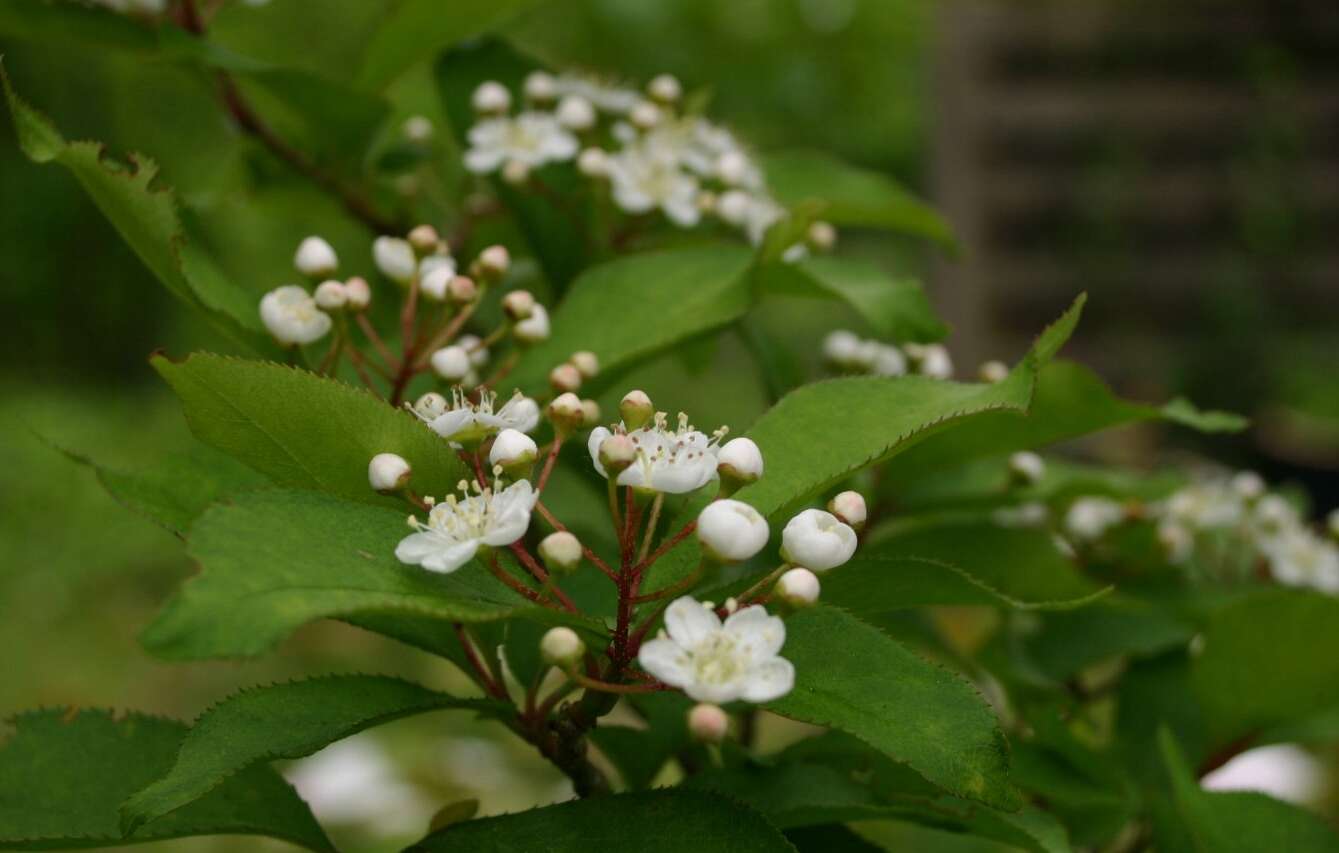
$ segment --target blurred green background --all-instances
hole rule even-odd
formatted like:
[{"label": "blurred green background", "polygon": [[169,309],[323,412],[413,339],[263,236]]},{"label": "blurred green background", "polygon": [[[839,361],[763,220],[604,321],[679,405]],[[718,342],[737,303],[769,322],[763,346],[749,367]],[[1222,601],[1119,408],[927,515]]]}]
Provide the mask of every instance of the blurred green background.
[{"label": "blurred green background", "polygon": [[[27,162],[7,128],[0,140],[0,425],[0,673],[0,710],[59,704],[138,707],[187,718],[235,686],[316,671],[401,671],[440,685],[456,676],[423,657],[346,627],[314,626],[262,661],[181,666],[158,663],[138,650],[135,634],[192,568],[176,538],[117,506],[63,448],[124,469],[191,441],[175,404],[147,366],[146,355],[159,348],[174,354],[224,345],[158,286],[66,171]],[[1075,248],[1069,276],[1039,296],[1025,278],[1003,281],[990,293],[954,291],[958,267],[990,248],[967,233],[961,258],[936,258],[912,242],[845,234],[846,248],[923,279],[958,331],[948,345],[976,357],[1018,357],[1018,329],[1040,330],[1080,288],[1092,290],[1092,313],[1077,335],[1081,354],[1138,397],[1180,394],[1256,416],[1259,425],[1245,436],[1194,448],[1307,486],[1320,509],[1339,503],[1334,473],[1339,467],[1339,266],[1323,266],[1320,302],[1297,302],[1260,261],[1312,249],[1287,237],[1303,219],[1332,244],[1339,200],[1332,174],[1317,203],[1266,183],[1231,214],[1246,224],[1228,256],[1238,274],[1160,310],[1132,296],[1140,271],[1111,265],[1110,259],[1158,253],[1157,227],[1130,227],[1130,199],[1111,207],[1111,185],[1126,180],[1119,167],[1143,156],[1115,136],[1079,158],[1086,189],[1018,232],[1037,245]],[[911,0],[682,0],[659,3],[579,0],[537,5],[506,26],[506,35],[555,66],[578,66],[640,81],[665,70],[712,97],[711,113],[763,150],[812,146],[893,175],[935,200],[959,163],[990,167],[974,136],[945,138],[963,81],[954,82],[970,30],[983,19],[1034,14],[1006,3],[936,4]],[[140,151],[156,159],[231,274],[261,293],[289,279],[292,248],[309,232],[328,236],[353,272],[370,269],[369,234],[229,124],[203,74],[138,54],[96,49],[83,41],[32,43],[0,17],[0,51],[18,90],[73,138],[101,140],[116,154]],[[264,6],[227,3],[210,26],[215,39],[240,53],[342,79],[384,4],[351,0],[276,0]],[[412,782],[441,800],[476,793],[490,812],[519,807],[518,784],[540,801],[563,795],[557,778],[523,749],[500,745],[487,726],[436,718],[393,726],[389,748],[431,732],[443,740],[409,760]],[[1336,65],[1296,39],[1295,29],[1263,28],[1233,42],[1241,52],[1197,62],[1174,52],[1149,60],[1136,43],[1104,47],[1103,62],[1072,59],[1055,73],[1116,81],[1136,59],[1253,91],[1298,89],[1335,78]],[[729,338],[706,354],[705,381],[685,382],[689,366],[671,358],[632,377],[666,407],[688,409],[699,424],[743,429],[767,404],[739,341]],[[1282,170],[1339,137],[1339,110],[1295,122],[1285,95],[1244,129],[1259,174]],[[799,343],[801,360],[813,368],[822,333],[858,321],[836,305],[778,299],[762,307],[763,320]],[[414,68],[395,83],[387,137],[411,113],[441,119],[427,68]],[[456,169],[443,131],[435,161],[415,176],[418,193],[443,193]],[[442,756],[454,749],[479,766],[506,765],[494,779],[451,778]],[[1093,451],[1153,462],[1147,435]],[[155,849],[208,849],[212,842],[172,842]],[[952,200],[949,218],[977,216]]]}]

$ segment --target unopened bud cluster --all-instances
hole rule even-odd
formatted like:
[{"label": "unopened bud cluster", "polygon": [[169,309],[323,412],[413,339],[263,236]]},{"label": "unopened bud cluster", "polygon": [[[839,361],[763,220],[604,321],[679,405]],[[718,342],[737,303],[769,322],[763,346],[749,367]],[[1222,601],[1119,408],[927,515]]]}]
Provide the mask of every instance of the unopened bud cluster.
[{"label": "unopened bud cluster", "polygon": [[[753,245],[760,244],[770,228],[788,215],[768,190],[764,172],[749,151],[727,129],[682,109],[683,87],[678,79],[668,74],[657,75],[641,91],[578,74],[534,71],[516,93],[496,81],[482,82],[471,98],[478,121],[468,130],[464,167],[476,174],[494,174],[509,184],[523,186],[540,179],[536,172],[557,163],[605,186],[615,207],[633,216],[656,213],[672,224],[686,229],[710,221],[742,232]],[[838,236],[831,222],[812,222],[801,240],[784,249],[783,259],[795,261],[812,252],[832,251]]]},{"label": "unopened bud cluster", "polygon": [[822,344],[823,357],[832,368],[842,373],[862,373],[883,376],[897,376],[917,374],[936,379],[948,379],[953,376],[954,366],[947,348],[940,344],[905,343],[900,346],[871,339],[865,339],[848,330],[836,330],[827,335]]}]

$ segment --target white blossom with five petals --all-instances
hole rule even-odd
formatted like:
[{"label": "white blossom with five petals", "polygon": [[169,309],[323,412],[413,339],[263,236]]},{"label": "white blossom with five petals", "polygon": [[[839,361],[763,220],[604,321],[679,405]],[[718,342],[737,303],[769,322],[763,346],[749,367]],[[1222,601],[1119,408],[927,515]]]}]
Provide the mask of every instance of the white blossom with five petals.
[{"label": "white blossom with five petals", "polygon": [[274,338],[283,346],[305,345],[320,339],[328,333],[332,326],[332,318],[320,309],[311,295],[302,287],[295,285],[285,285],[269,292],[261,299],[259,312],[263,323]]},{"label": "white blossom with five petals", "polygon": [[491,173],[509,163],[518,163],[526,167],[534,168],[549,162],[570,160],[576,155],[579,146],[576,138],[551,114],[531,111],[521,113],[515,117],[505,116],[487,119],[476,124],[468,132],[470,147],[463,158],[468,171],[478,174]]},{"label": "white blossom with five petals", "polygon": [[742,608],[722,622],[713,611],[686,595],[671,603],[665,613],[666,634],[643,644],[637,658],[643,669],[666,684],[682,689],[689,697],[700,702],[720,703],[741,700],[758,703],[774,700],[790,692],[794,684],[794,666],[778,654],[785,642],[785,626],[781,618],[770,616],[760,604]]},{"label": "white blossom with five petals", "polygon": [[489,392],[482,393],[478,402],[473,401],[458,389],[454,389],[449,407],[429,418],[420,415],[433,431],[452,442],[460,442],[480,440],[508,428],[528,433],[538,425],[540,413],[538,404],[532,399],[517,393],[506,403],[495,410],[496,395]]},{"label": "white blossom with five petals", "polygon": [[[665,413],[658,413],[652,422],[641,428],[626,433],[636,448],[636,457],[632,464],[618,474],[617,485],[675,494],[691,492],[717,478],[718,444],[725,432],[719,431],[710,437],[689,425],[686,414],[680,414],[677,429],[669,429]],[[603,476],[608,476],[599,458],[600,445],[614,433],[604,426],[593,429],[587,443],[595,469]]]},{"label": "white blossom with five petals", "polygon": [[408,523],[416,530],[397,545],[395,553],[398,560],[438,573],[452,573],[473,558],[481,546],[506,546],[520,539],[528,528],[533,508],[538,496],[528,480],[520,480],[505,489],[498,491],[476,488],[476,492],[459,499],[453,495],[431,508],[426,524],[411,516]]}]

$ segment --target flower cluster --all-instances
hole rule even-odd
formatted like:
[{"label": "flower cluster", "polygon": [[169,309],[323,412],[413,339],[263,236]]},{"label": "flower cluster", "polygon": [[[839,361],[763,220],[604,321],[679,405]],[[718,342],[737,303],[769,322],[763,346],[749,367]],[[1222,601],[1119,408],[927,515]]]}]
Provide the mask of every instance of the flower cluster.
[{"label": "flower cluster", "polygon": [[[831,367],[843,373],[864,373],[882,376],[897,376],[917,374],[936,379],[948,379],[953,376],[954,366],[947,348],[940,344],[905,343],[899,346],[870,339],[864,339],[849,330],[836,330],[827,335],[822,344],[823,357]],[[990,380],[998,382],[998,376]]]},{"label": "flower cluster", "polygon": [[[713,581],[720,566],[752,560],[766,548],[772,536],[768,522],[752,505],[729,496],[764,476],[762,449],[745,436],[724,441],[725,427],[709,435],[694,428],[684,413],[673,423],[641,390],[628,393],[620,403],[618,423],[592,428],[584,443],[595,471],[605,478],[619,558],[607,562],[573,535],[540,500],[560,451],[578,429],[591,427],[588,413],[572,392],[559,393],[545,408],[518,393],[501,407],[491,391],[455,388],[450,399],[432,391],[412,408],[423,422],[446,441],[478,476],[441,501],[412,492],[410,462],[393,453],[377,454],[368,465],[369,485],[383,494],[400,494],[425,514],[409,516],[410,533],[394,549],[398,561],[437,573],[453,573],[477,560],[508,587],[538,606],[580,613],[559,582],[586,562],[616,583],[620,602],[616,623],[605,647],[603,666],[572,627],[552,628],[541,640],[540,655],[574,686],[597,691],[679,689],[703,704],[692,712],[704,741],[723,738],[728,717],[712,703],[770,701],[793,689],[795,668],[780,655],[786,634],[783,616],[767,613],[772,601],[785,613],[815,604],[821,591],[818,576],[850,560],[866,517],[865,501],[857,492],[842,492],[823,509],[804,509],[788,521],[780,535],[781,565],[719,607],[686,593]],[[640,590],[648,567],[692,535],[703,557],[689,577],[649,593]],[[717,493],[688,525],[657,537],[665,500],[714,485]],[[536,511],[553,530],[532,547],[526,540]],[[554,437],[542,451],[531,435],[547,416]],[[524,574],[518,576],[498,558],[497,550],[508,550]]]},{"label": "flower cluster", "polygon": [[[752,244],[759,245],[770,228],[786,216],[786,211],[770,194],[761,166],[732,133],[702,117],[681,111],[682,87],[676,78],[663,74],[650,81],[644,92],[577,74],[535,71],[525,79],[520,99],[497,81],[483,82],[472,95],[478,120],[468,133],[469,146],[463,157],[466,169],[477,174],[498,174],[511,185],[531,182],[535,170],[551,163],[573,163],[580,174],[607,185],[610,198],[620,211],[633,216],[658,213],[675,225],[687,229],[711,220],[743,233]],[[837,233],[830,223],[814,222],[803,240],[787,248],[785,258],[795,260],[812,251],[831,250]]]}]

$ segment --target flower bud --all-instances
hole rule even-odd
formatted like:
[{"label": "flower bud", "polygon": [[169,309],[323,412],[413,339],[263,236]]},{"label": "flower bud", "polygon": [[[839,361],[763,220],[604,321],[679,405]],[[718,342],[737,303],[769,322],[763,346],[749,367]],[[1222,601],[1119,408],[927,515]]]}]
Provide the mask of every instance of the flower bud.
[{"label": "flower bud", "polygon": [[732,186],[738,185],[744,181],[748,174],[749,164],[747,157],[741,152],[736,150],[728,150],[719,156],[715,164],[715,171],[718,178],[727,185]]},{"label": "flower bud", "polygon": [[456,275],[452,277],[447,287],[447,299],[457,305],[467,305],[473,303],[478,295],[478,287],[470,277]]},{"label": "flower bud", "polygon": [[637,430],[651,420],[654,414],[654,406],[649,396],[640,390],[634,390],[627,393],[622,399],[619,406],[619,410],[622,421],[628,430]]},{"label": "flower bud", "polygon": [[449,403],[442,394],[435,392],[428,392],[418,398],[413,407],[414,412],[423,420],[430,421],[444,413],[449,407]]},{"label": "flower bud", "polygon": [[347,300],[347,307],[354,311],[363,311],[370,305],[371,297],[370,286],[364,278],[356,276],[351,278],[344,284]]},{"label": "flower bud", "polygon": [[818,572],[826,571],[846,563],[854,553],[858,541],[854,529],[830,513],[815,509],[807,509],[798,514],[789,521],[783,530],[781,555],[788,562]]},{"label": "flower bud", "polygon": [[549,315],[543,305],[536,303],[533,307],[531,313],[527,318],[516,323],[512,330],[513,337],[520,343],[529,345],[541,342],[549,337],[550,333]]},{"label": "flower bud", "polygon": [[393,492],[402,489],[408,485],[412,472],[410,465],[403,457],[390,453],[382,453],[374,456],[370,461],[368,468],[368,477],[371,488],[379,492]]},{"label": "flower bud", "polygon": [[473,334],[464,334],[457,339],[456,344],[467,350],[472,366],[481,367],[487,364],[490,357],[490,353],[487,347],[482,346],[482,339]]},{"label": "flower bud", "polygon": [[884,376],[900,376],[905,374],[907,369],[907,361],[901,350],[894,346],[875,343],[875,353],[870,363],[870,368],[875,375]]},{"label": "flower bud", "polygon": [[557,393],[573,392],[579,389],[582,383],[582,377],[577,368],[570,364],[565,363],[556,366],[550,371],[549,378],[550,385]]},{"label": "flower bud", "polygon": [[738,437],[725,443],[717,453],[718,471],[722,478],[735,488],[758,480],[763,475],[764,465],[762,453],[754,441],[744,437]]},{"label": "flower bud", "polygon": [[569,668],[579,664],[585,653],[585,645],[575,631],[565,626],[550,628],[541,639],[540,648],[541,656],[545,663],[562,668]]},{"label": "flower bud", "polygon": [[569,356],[569,363],[577,369],[583,378],[588,379],[596,377],[599,372],[599,361],[597,356],[593,352],[585,351],[579,351]]},{"label": "flower bud", "polygon": [[488,281],[496,281],[505,277],[509,271],[511,261],[509,251],[501,244],[487,247],[477,257],[476,262],[483,278]]},{"label": "flower bud", "polygon": [[598,458],[601,466],[605,471],[608,477],[614,478],[633,463],[637,457],[637,446],[627,434],[615,433],[602,440],[598,449]]},{"label": "flower bud", "polygon": [[596,112],[591,102],[587,99],[578,95],[566,95],[559,103],[555,112],[558,122],[568,129],[578,131],[589,130],[596,122]]},{"label": "flower bud", "polygon": [[500,174],[503,181],[511,186],[519,186],[524,184],[528,181],[531,169],[527,163],[519,160],[509,160],[504,164]]},{"label": "flower bud", "polygon": [[568,433],[580,427],[584,417],[584,413],[580,399],[573,393],[567,392],[561,394],[550,403],[548,409],[549,416],[555,427],[561,433]]},{"label": "flower bud", "polygon": [[344,284],[334,280],[327,280],[318,285],[314,292],[314,301],[319,308],[325,311],[335,311],[343,308],[348,303],[348,294]]},{"label": "flower bud", "polygon": [[810,224],[806,234],[806,241],[810,247],[819,252],[830,252],[835,248],[837,240],[837,230],[830,222],[819,220]]},{"label": "flower bud", "polygon": [[821,588],[819,580],[813,572],[805,568],[794,568],[783,573],[776,583],[774,594],[784,602],[797,609],[811,606],[817,602]]},{"label": "flower bud", "polygon": [[983,382],[993,384],[1003,381],[1009,375],[1009,368],[1004,362],[997,360],[992,360],[982,363],[978,369],[978,378]]},{"label": "flower bud", "polygon": [[1240,471],[1231,478],[1231,486],[1234,492],[1246,501],[1255,501],[1262,497],[1268,489],[1264,480],[1258,473],[1252,471]]},{"label": "flower bud", "polygon": [[752,558],[766,546],[770,533],[768,524],[759,512],[748,504],[732,499],[715,500],[702,510],[697,519],[696,534],[706,554],[719,562],[726,563],[740,562]]},{"label": "flower bud", "polygon": [[1008,464],[1010,475],[1014,482],[1024,485],[1034,485],[1042,479],[1045,473],[1045,464],[1043,459],[1036,453],[1029,451],[1020,451],[1011,455]]},{"label": "flower bud", "polygon": [[405,139],[413,143],[422,144],[430,142],[435,134],[435,129],[430,119],[421,115],[413,115],[406,119],[402,126],[401,131]]},{"label": "flower bud", "polygon": [[609,167],[609,156],[604,150],[592,147],[584,149],[577,158],[577,167],[580,173],[591,178],[599,178],[607,176]]},{"label": "flower bud", "polygon": [[337,256],[332,246],[320,236],[309,236],[299,244],[294,257],[294,264],[298,272],[313,279],[328,277],[334,274],[338,266]]},{"label": "flower bud", "polygon": [[476,112],[487,114],[503,113],[509,110],[511,105],[511,94],[500,82],[490,80],[482,83],[473,91],[471,102]]},{"label": "flower bud", "polygon": [[265,294],[260,301],[259,311],[261,319],[266,328],[279,344],[286,347],[310,344],[325,336],[331,329],[332,321],[329,315],[320,310],[312,296],[302,287],[295,285],[284,285]]},{"label": "flower bud", "polygon": [[524,80],[523,89],[525,96],[532,101],[544,103],[554,100],[557,96],[557,82],[553,75],[541,70],[537,70],[530,73]]},{"label": "flower bud", "polygon": [[656,126],[662,120],[662,111],[658,106],[648,101],[641,101],[631,110],[629,117],[633,125],[642,130],[647,130]]},{"label": "flower bud", "polygon": [[451,345],[437,350],[430,356],[430,363],[435,373],[444,380],[454,383],[461,382],[469,373],[472,367],[468,352],[461,345]]},{"label": "flower bud", "polygon": [[515,477],[519,474],[528,473],[529,468],[538,458],[538,446],[532,438],[521,431],[511,428],[505,428],[495,438],[489,453],[490,467],[500,465],[511,476]]},{"label": "flower bud", "polygon": [[600,423],[601,417],[601,410],[599,405],[594,399],[582,399],[583,418],[582,423],[582,428],[591,428]]},{"label": "flower bud", "polygon": [[647,92],[655,100],[664,104],[671,104],[678,101],[682,95],[682,87],[678,79],[674,75],[663,73],[653,78],[647,85]]},{"label": "flower bud", "polygon": [[426,224],[420,224],[412,229],[407,235],[407,239],[411,246],[420,257],[436,253],[442,243],[438,232],[433,226]]},{"label": "flower bud", "polygon": [[859,492],[847,490],[840,493],[833,497],[827,504],[827,508],[830,513],[842,522],[858,531],[863,527],[867,519],[867,506],[864,498]]},{"label": "flower bud", "polygon": [[564,574],[573,571],[581,562],[583,555],[583,549],[577,537],[568,531],[558,531],[550,534],[540,541],[538,548],[539,555],[551,572],[558,574]]},{"label": "flower bud", "polygon": [[383,236],[375,239],[373,245],[373,257],[375,265],[387,278],[402,284],[407,283],[414,275],[417,269],[417,261],[412,247],[406,240]]},{"label": "flower bud", "polygon": [[[918,348],[917,355],[913,357],[917,364],[917,369],[920,374],[936,379],[950,379],[953,373],[953,365],[948,350],[940,344],[929,344]],[[911,354],[911,349],[908,345],[907,350]]]},{"label": "flower bud", "polygon": [[446,300],[450,285],[454,278],[454,271],[450,264],[434,266],[421,277],[419,288],[424,297],[432,301],[441,302]]},{"label": "flower bud", "polygon": [[513,322],[523,320],[529,317],[533,311],[535,304],[535,299],[529,291],[523,290],[516,290],[508,293],[502,298],[502,309]]},{"label": "flower bud", "polygon": [[690,733],[696,741],[706,744],[719,744],[726,738],[729,728],[729,717],[723,709],[716,705],[708,703],[699,703],[689,710],[687,717],[687,725]]},{"label": "flower bud", "polygon": [[718,217],[723,221],[732,225],[743,225],[747,220],[752,203],[747,193],[739,190],[729,190],[719,195],[716,200],[715,211]]},{"label": "flower bud", "polygon": [[834,365],[845,368],[853,366],[857,360],[862,340],[852,332],[845,330],[835,330],[826,336],[823,343],[823,353],[825,358]]}]

